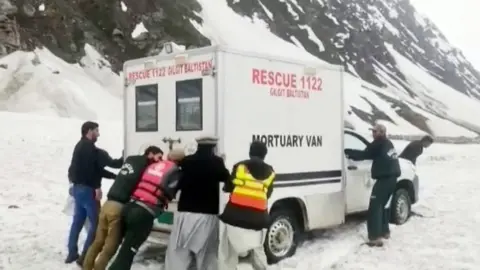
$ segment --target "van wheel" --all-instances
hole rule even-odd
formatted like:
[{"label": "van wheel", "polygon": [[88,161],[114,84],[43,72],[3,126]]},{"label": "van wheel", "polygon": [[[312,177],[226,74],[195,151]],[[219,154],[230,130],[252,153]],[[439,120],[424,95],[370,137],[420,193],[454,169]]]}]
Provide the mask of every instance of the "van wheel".
[{"label": "van wheel", "polygon": [[295,254],[297,246],[297,242],[299,230],[299,224],[294,213],[291,211],[283,208],[279,208],[273,210],[270,214],[271,222],[264,242],[264,246],[269,265],[278,262],[285,258],[289,257]]},{"label": "van wheel", "polygon": [[391,216],[391,220],[394,224],[401,225],[407,222],[411,214],[411,199],[407,190],[403,188],[400,188],[395,191],[390,207],[392,211]]}]

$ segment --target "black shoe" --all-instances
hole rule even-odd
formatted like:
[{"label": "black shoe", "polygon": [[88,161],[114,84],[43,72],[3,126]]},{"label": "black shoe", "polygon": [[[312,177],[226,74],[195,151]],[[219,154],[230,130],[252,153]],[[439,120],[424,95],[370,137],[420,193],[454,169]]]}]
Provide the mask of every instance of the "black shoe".
[{"label": "black shoe", "polygon": [[68,254],[67,258],[65,259],[65,263],[68,264],[72,263],[77,260],[78,260],[79,256],[78,254]]},{"label": "black shoe", "polygon": [[76,259],[76,264],[81,267],[83,267],[83,265],[85,257],[84,255],[80,256]]}]

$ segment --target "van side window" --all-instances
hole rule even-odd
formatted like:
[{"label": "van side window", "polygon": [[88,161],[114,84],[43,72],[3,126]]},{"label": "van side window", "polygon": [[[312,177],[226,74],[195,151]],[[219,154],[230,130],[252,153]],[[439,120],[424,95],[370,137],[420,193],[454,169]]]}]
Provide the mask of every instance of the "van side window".
[{"label": "van side window", "polygon": [[136,124],[136,132],[153,132],[158,131],[158,84],[153,85],[149,85],[137,86],[135,89],[135,102]]},{"label": "van side window", "polygon": [[198,131],[203,129],[203,112],[202,87],[203,83],[202,79],[190,79],[192,80],[176,81],[176,131]]},{"label": "van side window", "polygon": [[367,146],[364,142],[355,136],[351,134],[347,133],[345,133],[344,138],[344,148],[347,149],[360,150],[364,150]]}]

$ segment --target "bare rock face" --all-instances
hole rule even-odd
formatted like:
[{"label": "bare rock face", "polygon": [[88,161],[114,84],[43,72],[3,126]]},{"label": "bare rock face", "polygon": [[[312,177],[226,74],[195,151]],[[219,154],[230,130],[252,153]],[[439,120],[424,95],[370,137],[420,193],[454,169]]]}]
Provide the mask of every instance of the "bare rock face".
[{"label": "bare rock face", "polygon": [[[16,32],[19,40],[18,44],[7,51],[18,49],[31,50],[37,47],[45,46],[55,54],[70,63],[77,62],[84,54],[83,50],[85,43],[91,44],[110,61],[115,71],[119,71],[124,61],[134,58],[143,57],[157,51],[164,42],[173,41],[189,45],[204,46],[209,44],[209,40],[204,37],[193,27],[189,21],[191,19],[202,22],[194,12],[200,10],[200,6],[193,0],[185,0],[180,4],[174,1],[123,0],[123,5],[127,7],[125,11],[120,0],[60,0],[54,1],[22,0],[12,1],[0,0],[0,24],[2,16],[16,29],[8,32]],[[149,33],[148,38],[143,38],[139,40],[132,38],[130,34],[139,22],[143,22]],[[0,44],[5,45],[4,39],[0,39]]]}]

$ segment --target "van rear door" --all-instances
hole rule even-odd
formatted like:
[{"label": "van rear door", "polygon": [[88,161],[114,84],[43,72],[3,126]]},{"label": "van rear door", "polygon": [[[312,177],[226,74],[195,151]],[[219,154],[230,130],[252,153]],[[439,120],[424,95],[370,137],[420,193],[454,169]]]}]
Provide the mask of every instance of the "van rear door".
[{"label": "van rear door", "polygon": [[[167,154],[170,149],[179,147],[185,149],[188,155],[196,150],[195,137],[206,135],[217,136],[216,123],[216,98],[217,92],[214,71],[215,52],[212,47],[202,49],[187,51],[164,60],[158,60],[155,73],[160,75],[156,78],[143,83],[136,82],[135,93],[135,109],[131,108],[129,112],[135,114],[135,125],[128,125],[128,120],[125,127],[131,132],[126,131],[126,143],[131,152],[135,149],[140,152],[151,144],[158,145]],[[164,243],[165,234],[169,233],[177,205],[174,200],[169,206],[168,210],[155,222],[153,238]],[[132,116],[126,115],[127,119],[134,119]]]}]

